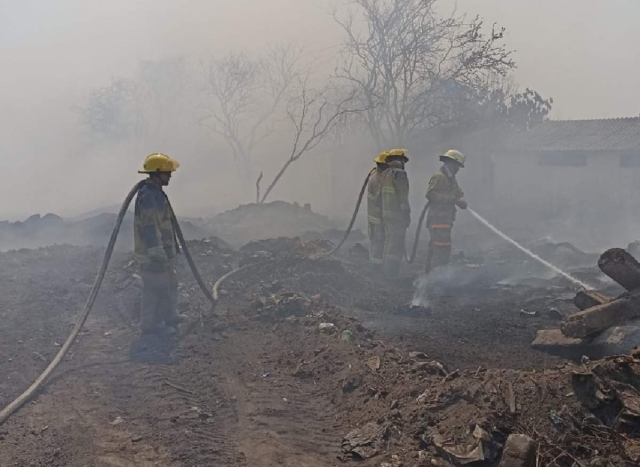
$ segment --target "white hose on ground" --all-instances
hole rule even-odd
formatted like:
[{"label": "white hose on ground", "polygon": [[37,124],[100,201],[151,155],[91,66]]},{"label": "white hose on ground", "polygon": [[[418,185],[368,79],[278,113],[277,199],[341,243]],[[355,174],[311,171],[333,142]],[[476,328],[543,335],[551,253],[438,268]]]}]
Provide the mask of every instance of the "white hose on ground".
[{"label": "white hose on ground", "polygon": [[[123,202],[115,224],[98,274],[86,303],[72,331],[53,360],[31,386],[0,412],[0,426],[14,413],[36,394],[51,374],[65,357],[82,328],[96,300],[112,255],[121,225],[133,198],[146,181],[141,181],[133,187]],[[218,280],[215,285],[212,294],[203,281],[189,252],[186,242],[172,208],[172,222],[186,258],[194,276],[203,292],[215,307],[217,300],[217,290],[221,283],[229,277],[250,265],[227,274]]]},{"label": "white hose on ground", "polygon": [[64,343],[59,351],[52,361],[43,372],[29,388],[0,412],[0,426],[15,412],[34,396],[34,395],[42,386],[46,380],[59,364],[66,355],[83,326],[93,306],[96,299],[114,249],[118,233],[127,210],[133,198],[144,182],[139,182],[129,193],[124,201],[117,218],[116,223],[112,232],[106,252],[98,274],[96,278],[88,299],[71,333]]}]

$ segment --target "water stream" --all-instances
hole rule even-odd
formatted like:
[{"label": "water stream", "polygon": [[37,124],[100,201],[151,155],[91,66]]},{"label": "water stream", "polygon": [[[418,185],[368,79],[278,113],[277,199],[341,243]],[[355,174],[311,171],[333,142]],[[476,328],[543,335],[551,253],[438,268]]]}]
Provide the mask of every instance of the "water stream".
[{"label": "water stream", "polygon": [[483,224],[492,231],[505,240],[533,259],[567,279],[574,284],[587,290],[593,290],[593,287],[578,279],[563,271],[534,253],[503,233],[472,209],[468,208],[468,211]]}]

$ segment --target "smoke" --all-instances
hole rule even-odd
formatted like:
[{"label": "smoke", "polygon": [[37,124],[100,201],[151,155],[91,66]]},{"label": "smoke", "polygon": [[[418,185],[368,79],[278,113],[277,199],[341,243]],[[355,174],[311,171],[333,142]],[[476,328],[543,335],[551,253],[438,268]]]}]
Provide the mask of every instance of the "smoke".
[{"label": "smoke", "polygon": [[428,280],[428,276],[423,273],[416,278],[413,283],[415,290],[411,304],[412,307],[417,307],[428,308],[429,304],[429,300],[427,294]]},{"label": "smoke", "polygon": [[[139,176],[135,171],[146,154],[155,151],[168,152],[183,164],[168,190],[178,213],[196,217],[254,201],[255,193],[240,182],[235,164],[227,145],[199,123],[196,114],[179,114],[187,107],[183,101],[156,114],[172,114],[160,131],[135,143],[95,146],[80,129],[78,109],[85,105],[92,91],[110,86],[115,79],[140,80],[140,63],[184,58],[189,77],[197,77],[210,55],[236,51],[260,55],[267,44],[277,45],[291,43],[305,48],[305,58],[315,63],[318,76],[332,75],[343,32],[330,15],[331,0],[252,0],[236,1],[114,0],[107,2],[27,0],[20,2],[0,2],[0,60],[4,66],[0,79],[0,135],[5,163],[0,195],[4,199],[0,219],[26,219],[30,214],[53,212],[67,217],[104,206],[117,205]],[[635,82],[640,63],[632,48],[640,36],[635,20],[640,12],[640,4],[622,0],[585,4],[584,0],[541,0],[530,5],[509,0],[457,0],[458,12],[483,16],[488,27],[495,22],[507,28],[505,46],[516,53],[515,82],[523,87],[529,86],[554,99],[553,118],[619,117],[636,114],[640,91]],[[634,217],[637,170],[619,169],[607,189],[603,175],[611,169],[609,162],[595,168],[548,168],[533,160],[520,164],[495,159],[470,141],[468,167],[459,176],[471,204],[490,217],[500,229],[517,239],[554,234],[554,238],[582,243],[585,248],[594,249],[635,240],[639,226]],[[272,197],[311,204],[314,210],[348,218],[359,187],[352,180],[364,178],[380,148],[372,148],[369,135],[324,147],[293,165]],[[450,144],[463,146],[464,135],[455,135],[440,147],[437,138],[397,142],[410,148],[412,159],[408,166],[414,209],[423,204],[427,181],[438,165],[437,155]],[[266,184],[290,154],[288,136],[280,134],[260,142],[255,173],[264,172]],[[573,194],[558,209],[561,219],[545,218],[549,203],[541,198],[555,189]],[[444,15],[453,8],[452,1],[440,0],[439,8]],[[187,99],[200,91],[197,83],[189,83]],[[540,189],[538,181],[554,181],[553,189]],[[617,182],[624,176],[626,190],[619,189]],[[623,213],[610,208],[627,205]],[[462,233],[463,218],[455,226]]]}]

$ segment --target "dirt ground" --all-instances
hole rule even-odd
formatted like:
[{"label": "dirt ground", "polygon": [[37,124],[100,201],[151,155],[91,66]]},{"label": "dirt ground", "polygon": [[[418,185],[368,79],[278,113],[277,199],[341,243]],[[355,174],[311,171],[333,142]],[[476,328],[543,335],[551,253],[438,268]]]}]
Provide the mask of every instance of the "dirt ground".
[{"label": "dirt ground", "polygon": [[[116,254],[93,312],[69,355],[38,396],[0,427],[0,466],[278,466],[305,467],[346,465],[383,466],[461,466],[451,448],[481,443],[471,434],[481,432],[483,459],[471,465],[497,467],[507,435],[524,432],[536,441],[539,466],[627,467],[640,462],[640,427],[632,409],[640,384],[640,362],[630,357],[590,363],[570,363],[530,349],[536,330],[558,326],[549,310],[571,312],[572,285],[552,280],[514,281],[512,267],[521,271],[525,262],[519,256],[504,267],[504,252],[494,251],[482,258],[456,258],[456,286],[430,288],[424,308],[408,307],[415,295],[411,278],[419,274],[420,264],[405,268],[403,280],[391,285],[373,277],[359,248],[346,249],[338,259],[314,259],[329,245],[282,238],[252,243],[234,252],[213,241],[190,242],[192,253],[209,283],[238,265],[263,262],[223,284],[220,304],[213,312],[184,265],[180,263],[180,310],[185,318],[177,338],[139,338],[138,323],[140,286],[130,252]],[[66,338],[90,290],[104,250],[87,247],[59,246],[0,253],[0,407],[10,403],[39,375]]]}]

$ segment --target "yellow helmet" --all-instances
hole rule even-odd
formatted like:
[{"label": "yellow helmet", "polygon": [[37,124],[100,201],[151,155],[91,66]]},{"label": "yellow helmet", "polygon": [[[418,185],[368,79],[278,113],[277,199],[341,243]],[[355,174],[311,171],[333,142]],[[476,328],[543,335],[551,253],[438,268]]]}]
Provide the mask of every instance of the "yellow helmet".
[{"label": "yellow helmet", "polygon": [[388,156],[401,157],[405,158],[407,162],[408,161],[409,161],[407,154],[407,150],[405,149],[394,149],[390,151],[389,150]]},{"label": "yellow helmet", "polygon": [[174,172],[179,168],[180,164],[175,160],[164,154],[160,153],[154,153],[146,157],[144,162],[143,167],[138,173],[149,174],[157,172]]},{"label": "yellow helmet", "polygon": [[389,155],[389,152],[387,151],[382,151],[374,160],[374,162],[383,164],[386,163],[386,159]]},{"label": "yellow helmet", "polygon": [[454,161],[458,163],[462,167],[464,167],[466,160],[466,158],[460,151],[456,150],[448,150],[446,153],[441,156],[440,155],[440,160],[449,159]]}]

